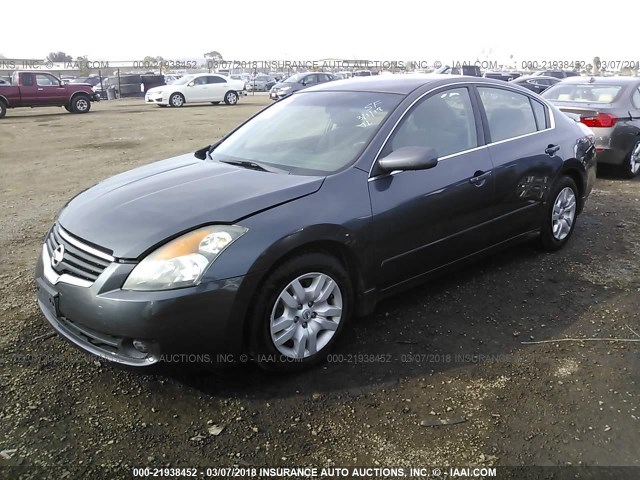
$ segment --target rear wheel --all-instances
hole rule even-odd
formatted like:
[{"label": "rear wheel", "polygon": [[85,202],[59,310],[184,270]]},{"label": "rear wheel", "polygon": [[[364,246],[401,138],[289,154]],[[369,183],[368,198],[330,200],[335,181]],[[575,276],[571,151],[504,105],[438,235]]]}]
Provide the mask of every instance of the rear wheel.
[{"label": "rear wheel", "polygon": [[227,92],[224,98],[225,103],[228,105],[234,105],[238,103],[238,94],[234,91],[230,91],[228,92]]},{"label": "rear wheel", "polygon": [[633,178],[637,176],[640,171],[640,139],[638,139],[632,148],[628,156],[623,164],[624,173],[625,177],[629,178]]},{"label": "rear wheel", "polygon": [[546,250],[551,251],[559,250],[568,242],[573,232],[577,218],[578,192],[575,182],[567,176],[562,176],[553,188],[549,197],[549,202],[546,207],[542,226],[540,239],[542,247]]},{"label": "rear wheel", "polygon": [[4,101],[0,100],[0,118],[2,118],[6,115],[7,109],[7,107]]},{"label": "rear wheel", "polygon": [[175,93],[170,96],[169,103],[172,107],[181,107],[185,104],[185,100],[184,96],[180,93]]},{"label": "rear wheel", "polygon": [[84,95],[78,95],[71,100],[71,111],[74,113],[78,113],[80,114],[89,112],[91,107],[91,102],[88,96]]},{"label": "rear wheel", "polygon": [[324,253],[307,253],[288,261],[276,269],[268,278],[259,291],[252,315],[252,349],[261,368],[276,371],[295,371],[310,367],[324,360],[344,327],[352,312],[354,294],[348,274],[337,259]]}]

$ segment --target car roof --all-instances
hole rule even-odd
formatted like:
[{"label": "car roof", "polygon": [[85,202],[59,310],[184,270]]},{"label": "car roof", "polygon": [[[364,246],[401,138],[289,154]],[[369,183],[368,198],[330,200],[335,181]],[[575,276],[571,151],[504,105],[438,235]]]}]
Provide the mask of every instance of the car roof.
[{"label": "car roof", "polygon": [[626,85],[636,83],[640,83],[640,77],[569,77],[562,80],[562,84],[570,83],[587,84],[591,83],[595,84],[622,85]]},{"label": "car roof", "polygon": [[455,83],[460,80],[467,80],[476,83],[485,83],[500,86],[504,86],[505,82],[488,78],[457,75],[439,74],[401,74],[397,75],[391,75],[359,77],[355,76],[349,79],[332,81],[303,90],[303,92],[318,91],[354,91],[388,93],[392,93],[406,95],[420,87],[431,84],[442,83],[443,85]]}]

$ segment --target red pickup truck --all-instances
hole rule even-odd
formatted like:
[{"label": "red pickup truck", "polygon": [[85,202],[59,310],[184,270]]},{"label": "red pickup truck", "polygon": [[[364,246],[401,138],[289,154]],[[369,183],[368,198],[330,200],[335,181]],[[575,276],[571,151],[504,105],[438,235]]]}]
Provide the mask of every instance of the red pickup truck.
[{"label": "red pickup truck", "polygon": [[99,101],[100,97],[93,90],[90,84],[63,84],[58,78],[51,74],[43,72],[14,72],[12,76],[11,85],[0,85],[0,119],[5,116],[8,108],[48,106],[63,106],[68,111],[74,113],[86,113],[90,111],[92,101]]}]

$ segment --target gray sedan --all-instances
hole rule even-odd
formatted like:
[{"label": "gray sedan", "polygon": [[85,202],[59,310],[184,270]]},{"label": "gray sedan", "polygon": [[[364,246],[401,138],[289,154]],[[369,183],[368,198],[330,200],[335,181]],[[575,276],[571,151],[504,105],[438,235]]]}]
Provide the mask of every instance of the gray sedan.
[{"label": "gray sedan", "polygon": [[599,163],[619,166],[626,177],[633,178],[640,172],[640,78],[632,77],[575,77],[566,79],[545,91],[542,96],[559,108],[592,129],[595,136],[597,159]]}]

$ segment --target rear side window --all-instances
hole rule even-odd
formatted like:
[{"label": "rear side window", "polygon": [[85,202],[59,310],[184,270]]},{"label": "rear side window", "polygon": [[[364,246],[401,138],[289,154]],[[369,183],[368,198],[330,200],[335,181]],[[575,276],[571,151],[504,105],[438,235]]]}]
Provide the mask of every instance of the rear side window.
[{"label": "rear side window", "polygon": [[492,142],[504,140],[535,132],[538,130],[536,118],[528,96],[508,90],[496,88],[478,87],[479,94],[487,116],[490,136]]},{"label": "rear side window", "polygon": [[33,75],[31,74],[26,74],[22,76],[23,85],[26,86],[33,86]]},{"label": "rear side window", "polygon": [[217,76],[208,76],[208,83],[211,84],[222,83],[226,83],[226,80],[221,77]]},{"label": "rear side window", "polygon": [[383,157],[400,148],[413,146],[430,147],[434,149],[438,157],[442,157],[474,148],[478,145],[475,119],[468,90],[464,88],[457,88],[434,94],[417,104],[406,116],[390,141],[386,146],[383,153]]}]

